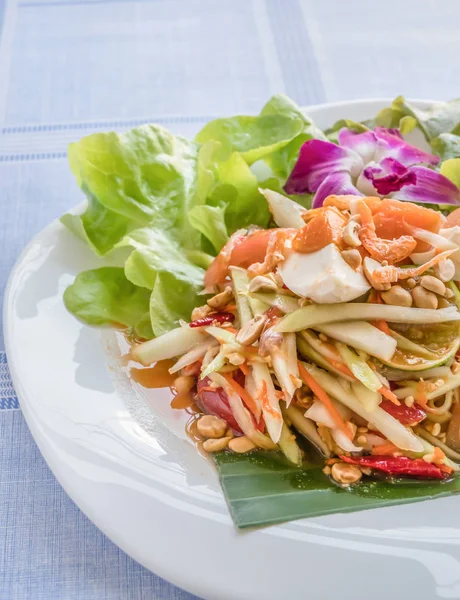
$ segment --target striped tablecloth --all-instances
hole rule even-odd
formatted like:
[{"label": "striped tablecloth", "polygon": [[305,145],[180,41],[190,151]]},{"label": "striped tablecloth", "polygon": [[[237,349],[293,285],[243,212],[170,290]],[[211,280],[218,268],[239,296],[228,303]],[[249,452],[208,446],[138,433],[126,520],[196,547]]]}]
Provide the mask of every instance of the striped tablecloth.
[{"label": "striped tablecloth", "polygon": [[[213,115],[257,112],[271,93],[285,92],[303,105],[339,100],[404,94],[412,97],[448,99],[460,95],[460,2],[456,0],[388,0],[379,4],[357,0],[0,0],[0,290],[4,288],[10,270],[25,243],[48,222],[82,199],[66,164],[67,143],[93,131],[121,128],[147,121],[157,121],[177,132],[191,134]],[[91,524],[66,495],[42,459],[24,421],[9,376],[3,341],[0,335],[0,600],[98,600],[183,599],[192,597],[155,576],[130,559]]]}]

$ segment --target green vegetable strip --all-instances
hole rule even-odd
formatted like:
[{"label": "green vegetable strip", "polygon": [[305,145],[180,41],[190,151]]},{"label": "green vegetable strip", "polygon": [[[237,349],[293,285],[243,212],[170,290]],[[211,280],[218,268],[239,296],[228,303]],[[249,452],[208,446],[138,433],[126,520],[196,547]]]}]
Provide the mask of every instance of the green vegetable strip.
[{"label": "green vegetable strip", "polygon": [[297,299],[291,296],[286,295],[282,294],[268,293],[250,293],[250,296],[270,306],[277,308],[284,313],[291,313],[299,309],[299,305]]},{"label": "green vegetable strip", "polygon": [[369,366],[356,355],[354,351],[344,344],[337,342],[336,346],[343,360],[358,380],[370,390],[376,392],[382,387],[382,383]]},{"label": "green vegetable strip", "polygon": [[300,466],[302,463],[302,454],[300,449],[295,439],[295,436],[286,424],[284,423],[278,443],[280,448],[288,460],[294,464]]},{"label": "green vegetable strip", "polygon": [[240,322],[241,327],[253,318],[252,311],[247,296],[249,284],[249,278],[246,270],[236,267],[231,267],[230,270],[233,283],[236,303]]},{"label": "green vegetable strip", "polygon": [[354,379],[343,374],[329,363],[327,359],[326,359],[314,349],[300,336],[303,332],[297,335],[297,347],[300,355],[307,358],[318,366],[335,375],[342,377],[350,382]]},{"label": "green vegetable strip", "polygon": [[392,336],[396,341],[399,349],[414,353],[431,360],[436,359],[436,354],[430,351],[426,348],[416,343],[401,335],[397,332],[391,329],[390,328],[390,332]]},{"label": "green vegetable strip", "polygon": [[460,312],[453,307],[438,310],[403,307],[388,305],[357,303],[341,303],[332,305],[311,305],[303,307],[283,317],[274,329],[280,332],[291,332],[311,328],[326,323],[354,320],[378,320],[382,319],[388,322],[424,324],[429,323],[439,323],[460,320]]}]

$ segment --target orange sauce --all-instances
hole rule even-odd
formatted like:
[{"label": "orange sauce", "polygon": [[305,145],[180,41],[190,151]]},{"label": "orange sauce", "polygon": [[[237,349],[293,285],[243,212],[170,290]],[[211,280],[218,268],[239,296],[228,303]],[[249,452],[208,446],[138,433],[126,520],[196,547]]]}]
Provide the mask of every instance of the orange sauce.
[{"label": "orange sauce", "polygon": [[159,388],[172,387],[176,376],[175,374],[170,374],[169,369],[174,365],[175,361],[170,359],[167,360],[159,361],[153,367],[141,368],[132,367],[130,370],[130,375],[132,379],[144,387],[151,389],[154,388]]},{"label": "orange sauce", "polygon": [[185,410],[192,415],[196,414],[198,410],[193,392],[178,394],[174,388],[174,381],[178,374],[170,374],[169,370],[176,362],[171,359],[161,361],[157,362],[154,366],[145,368],[132,367],[130,370],[130,375],[133,380],[146,388],[150,389],[169,388],[173,396],[170,404],[172,409]]}]

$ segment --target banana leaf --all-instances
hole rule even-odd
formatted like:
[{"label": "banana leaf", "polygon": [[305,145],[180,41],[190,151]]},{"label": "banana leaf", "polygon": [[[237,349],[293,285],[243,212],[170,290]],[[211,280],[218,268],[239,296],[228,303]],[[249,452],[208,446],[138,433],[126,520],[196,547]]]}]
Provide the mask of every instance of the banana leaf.
[{"label": "banana leaf", "polygon": [[256,451],[249,454],[234,454],[226,452],[216,453],[214,457],[223,490],[235,525],[239,528],[260,526],[334,513],[349,512],[415,502],[443,497],[460,491],[460,477],[454,477],[444,482],[403,479],[394,480],[365,477],[359,484],[345,489],[332,482],[322,471],[322,466],[314,459],[305,466],[297,467],[289,463],[280,452]]}]

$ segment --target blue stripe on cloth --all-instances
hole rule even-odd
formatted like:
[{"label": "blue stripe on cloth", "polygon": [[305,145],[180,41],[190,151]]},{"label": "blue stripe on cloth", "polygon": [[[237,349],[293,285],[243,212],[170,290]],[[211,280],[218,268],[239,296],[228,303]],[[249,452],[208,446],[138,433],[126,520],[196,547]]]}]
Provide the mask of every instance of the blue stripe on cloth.
[{"label": "blue stripe on cloth", "polygon": [[286,88],[286,94],[292,98],[300,105],[318,104],[326,100],[324,91],[313,47],[306,29],[303,14],[298,0],[266,0],[267,10],[280,63]]},{"label": "blue stripe on cloth", "polygon": [[67,152],[52,152],[50,153],[37,153],[10,155],[0,155],[0,162],[32,161],[37,160],[44,160],[61,159],[67,157]]},{"label": "blue stripe on cloth", "polygon": [[21,411],[3,411],[0,415],[0,533],[0,600],[194,600],[193,596],[173,586],[144,568],[129,557],[92,524],[67,495],[56,480],[43,459],[29,431]]},{"label": "blue stripe on cloth", "polygon": [[5,10],[6,0],[0,0],[0,39],[1,37],[3,25],[3,22]]},{"label": "blue stripe on cloth", "polygon": [[0,352],[0,410],[17,409],[19,408],[19,403],[14,390],[9,371],[5,352]]},{"label": "blue stripe on cloth", "polygon": [[74,130],[86,129],[135,127],[143,124],[154,123],[163,125],[174,124],[206,123],[217,116],[195,116],[179,115],[177,116],[160,116],[149,118],[121,120],[113,120],[90,122],[81,122],[33,125],[21,125],[3,128],[2,133],[7,134],[11,134],[35,132],[48,132]]}]

